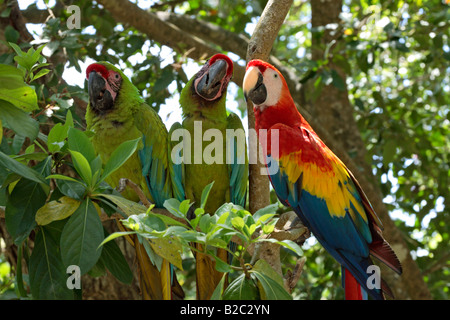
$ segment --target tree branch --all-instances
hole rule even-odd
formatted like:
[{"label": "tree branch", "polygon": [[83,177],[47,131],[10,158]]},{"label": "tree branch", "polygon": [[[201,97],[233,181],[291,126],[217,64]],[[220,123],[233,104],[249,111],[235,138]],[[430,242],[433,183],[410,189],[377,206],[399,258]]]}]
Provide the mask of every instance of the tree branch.
[{"label": "tree branch", "polygon": [[[283,0],[277,1],[269,0],[256,26],[248,45],[246,61],[248,62],[253,59],[259,59],[266,60],[268,59],[274,42],[289,10],[293,0]],[[264,163],[249,164],[249,192],[250,212],[254,212],[263,207],[269,205],[270,195],[269,182],[267,176],[261,175],[261,169],[264,169]],[[253,111],[253,106],[251,102],[247,103],[248,127],[249,131],[255,130],[255,119]],[[255,152],[259,149],[253,144],[257,142],[253,139],[249,139],[249,148],[250,152]]]},{"label": "tree branch", "polygon": [[[99,0],[98,3],[102,4],[111,14],[117,22],[132,26],[141,32],[145,34],[151,39],[163,45],[170,47],[177,52],[183,54],[187,53],[187,56],[197,61],[204,60],[219,52],[218,50],[210,46],[202,39],[188,33],[171,23],[159,19],[156,13],[144,11],[135,4],[125,0]],[[245,68],[235,63],[234,70],[233,81],[240,85],[242,84]]]},{"label": "tree branch", "polygon": [[192,34],[192,35],[202,39],[209,43],[213,43],[218,46],[220,46],[223,50],[233,52],[244,60],[246,57],[249,40],[246,36],[229,31],[217,25],[190,17],[190,16],[167,12],[159,11],[155,13],[159,19],[168,23],[171,23],[181,29]]},{"label": "tree branch", "polygon": [[[257,59],[268,60],[274,42],[289,10],[293,0],[269,0],[260,18],[249,42],[246,57],[247,63],[253,59]],[[259,209],[270,204],[270,192],[269,181],[267,176],[261,174],[261,170],[265,170],[265,165],[258,162],[254,164],[249,164],[249,208],[250,212],[255,212]],[[272,243],[263,243],[259,251],[259,257],[267,261],[271,266],[275,270],[282,276],[280,257],[280,246]],[[253,106],[251,102],[247,102],[248,126],[249,132],[255,130],[255,117],[253,111]],[[249,152],[256,154],[258,149],[256,139],[249,139]]]}]

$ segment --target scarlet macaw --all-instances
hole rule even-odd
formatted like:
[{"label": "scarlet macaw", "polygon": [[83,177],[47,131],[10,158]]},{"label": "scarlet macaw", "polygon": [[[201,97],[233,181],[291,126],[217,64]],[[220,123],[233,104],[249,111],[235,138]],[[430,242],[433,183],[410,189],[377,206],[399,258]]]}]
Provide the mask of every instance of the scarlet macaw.
[{"label": "scarlet macaw", "polygon": [[[371,274],[367,268],[373,264],[370,255],[376,257],[400,275],[403,270],[396,255],[382,235],[382,224],[356,179],[339,158],[328,148],[298,111],[291,96],[284,77],[275,67],[261,60],[253,60],[248,63],[243,83],[245,97],[253,103],[257,131],[263,150],[270,180],[278,197],[283,204],[292,207],[305,226],[309,228],[322,245],[341,265],[346,299],[366,299],[368,293],[375,299],[384,299],[383,293],[392,296],[392,291],[382,279],[380,288],[368,288],[367,281]],[[261,139],[260,129],[267,129],[267,140]],[[277,132],[279,140],[272,141],[272,135],[276,136]],[[278,144],[278,153],[274,144]]]}]

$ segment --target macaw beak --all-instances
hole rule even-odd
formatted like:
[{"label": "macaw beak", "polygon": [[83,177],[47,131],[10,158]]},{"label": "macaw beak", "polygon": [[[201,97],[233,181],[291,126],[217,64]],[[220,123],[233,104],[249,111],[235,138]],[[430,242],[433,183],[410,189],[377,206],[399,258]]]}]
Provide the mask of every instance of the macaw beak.
[{"label": "macaw beak", "polygon": [[266,87],[263,82],[264,79],[263,76],[257,67],[250,67],[247,71],[244,77],[243,84],[244,98],[245,96],[246,101],[250,100],[255,105],[260,105],[266,101],[267,97],[267,91]]},{"label": "macaw beak", "polygon": [[212,64],[200,78],[196,80],[196,90],[198,94],[207,100],[214,100],[221,96],[222,85],[227,74],[228,63],[224,59],[219,59]]},{"label": "macaw beak", "polygon": [[106,81],[100,74],[93,70],[89,75],[88,84],[89,98],[90,104],[94,110],[96,110],[100,112],[104,112],[112,108],[114,104],[114,100],[110,93],[106,87]]}]

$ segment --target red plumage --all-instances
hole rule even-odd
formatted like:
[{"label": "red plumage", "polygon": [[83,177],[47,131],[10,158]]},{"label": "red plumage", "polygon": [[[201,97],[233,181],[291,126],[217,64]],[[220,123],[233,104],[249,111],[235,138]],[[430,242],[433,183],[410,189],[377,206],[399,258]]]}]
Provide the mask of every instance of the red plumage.
[{"label": "red plumage", "polygon": [[86,70],[86,78],[89,79],[89,76],[91,72],[95,71],[100,73],[104,79],[107,79],[108,77],[109,72],[107,68],[103,65],[95,63],[89,65]]},{"label": "red plumage", "polygon": [[[245,96],[254,102],[254,108],[256,129],[259,135],[261,129],[268,130],[267,139],[260,139],[264,153],[277,161],[282,174],[274,173],[269,175],[272,185],[283,203],[290,205],[308,227],[313,227],[312,231],[329,252],[342,264],[346,299],[365,299],[367,273],[366,268],[372,264],[369,254],[377,258],[399,274],[403,271],[400,262],[392,249],[382,236],[382,225],[360,185],[353,175],[336,155],[329,149],[299,112],[290,94],[286,83],[281,73],[268,63],[260,60],[251,60],[248,65],[243,87]],[[372,291],[371,295],[377,299],[383,298],[382,293],[392,296],[392,292],[381,278],[381,293]],[[272,134],[278,129],[279,138],[278,155],[272,154]],[[365,287],[364,295],[361,286]]]}]

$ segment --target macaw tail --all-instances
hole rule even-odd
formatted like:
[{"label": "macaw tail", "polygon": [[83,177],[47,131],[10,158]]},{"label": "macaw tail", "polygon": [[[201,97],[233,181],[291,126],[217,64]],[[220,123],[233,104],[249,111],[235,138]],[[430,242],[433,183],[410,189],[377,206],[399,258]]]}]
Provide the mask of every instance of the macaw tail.
[{"label": "macaw tail", "polygon": [[138,240],[137,236],[135,236],[134,243],[136,251],[136,256],[139,267],[140,285],[142,297],[143,300],[180,300],[184,298],[184,292],[178,282],[172,265],[167,260],[163,260],[160,272],[158,269],[151,261],[143,245]]},{"label": "macaw tail", "polygon": [[349,271],[343,267],[342,266],[343,287],[344,285],[345,293],[345,299],[348,300],[367,300],[368,298],[367,292],[365,291]]},{"label": "macaw tail", "polygon": [[[197,300],[209,300],[223,276],[223,273],[216,270],[215,267],[215,261],[210,258],[210,257],[199,252],[194,252],[195,257],[196,261],[196,290],[197,288],[196,296]],[[222,249],[217,249],[217,256],[224,261],[227,261],[228,254],[226,250]],[[198,244],[194,244],[200,252],[202,250],[202,246]]]}]

